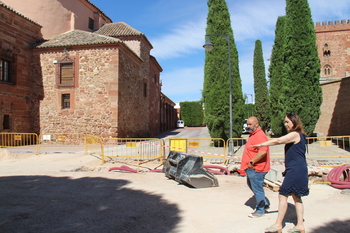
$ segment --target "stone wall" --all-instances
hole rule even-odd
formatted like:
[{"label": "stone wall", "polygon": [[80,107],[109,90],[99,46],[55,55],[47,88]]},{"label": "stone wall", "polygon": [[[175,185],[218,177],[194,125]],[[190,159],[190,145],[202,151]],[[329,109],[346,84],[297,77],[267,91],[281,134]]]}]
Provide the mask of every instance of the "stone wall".
[{"label": "stone wall", "polygon": [[346,117],[350,115],[350,110],[349,106],[350,100],[350,77],[348,77],[340,80],[323,83],[321,85],[323,93],[323,102],[321,106],[321,115],[317,123],[315,130],[316,133],[320,133],[324,136],[339,136],[350,135],[350,127],[347,126]]},{"label": "stone wall", "polygon": [[[37,74],[36,77],[43,76],[42,84],[44,97],[40,104],[40,123],[41,133],[52,133],[56,132],[77,133],[87,133],[103,137],[138,137],[148,134],[148,109],[142,105],[145,99],[141,90],[143,81],[140,76],[139,69],[141,62],[139,59],[132,59],[132,55],[127,49],[113,48],[85,48],[87,49],[71,50],[66,51],[70,58],[74,58],[78,72],[75,78],[77,79],[75,87],[58,87],[56,84],[56,65],[54,61],[60,59],[63,55],[63,51],[41,53],[40,57],[42,70],[40,70],[41,74]],[[65,93],[71,93],[71,109],[61,109],[61,95]]]},{"label": "stone wall", "polygon": [[[36,101],[31,99],[33,93],[31,87],[32,82],[31,75],[31,51],[30,46],[38,41],[42,39],[40,32],[41,26],[3,4],[0,2],[0,22],[0,56],[10,57],[13,61],[13,65],[11,73],[14,75],[14,83],[11,83],[0,81],[0,132],[36,132],[37,128],[33,125],[32,112],[38,112],[37,106],[32,105]],[[9,116],[10,122],[10,129],[4,129],[3,126],[4,115]]]}]

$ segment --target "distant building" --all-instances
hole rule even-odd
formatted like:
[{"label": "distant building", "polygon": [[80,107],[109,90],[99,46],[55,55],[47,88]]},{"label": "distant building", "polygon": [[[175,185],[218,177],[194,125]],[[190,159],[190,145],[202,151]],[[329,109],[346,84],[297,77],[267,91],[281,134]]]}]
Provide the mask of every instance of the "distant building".
[{"label": "distant building", "polygon": [[321,85],[323,93],[323,102],[321,106],[321,115],[314,131],[325,136],[346,135],[350,135],[350,127],[344,126],[344,117],[349,116],[350,114],[350,60],[350,20],[342,20],[340,21],[330,21],[328,22],[316,23],[315,28],[317,39],[318,52],[321,64]]}]

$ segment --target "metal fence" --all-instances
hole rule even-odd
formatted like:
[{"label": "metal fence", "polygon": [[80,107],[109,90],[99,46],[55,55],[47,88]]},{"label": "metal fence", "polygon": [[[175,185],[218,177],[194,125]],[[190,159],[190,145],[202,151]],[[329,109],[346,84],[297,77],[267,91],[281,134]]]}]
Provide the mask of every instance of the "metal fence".
[{"label": "metal fence", "polygon": [[165,154],[168,155],[170,151],[174,150],[177,151],[182,151],[191,154],[201,156],[206,160],[215,161],[219,162],[226,161],[227,157],[226,148],[226,144],[223,139],[213,138],[169,138],[165,140]]},{"label": "metal fence", "polygon": [[39,142],[38,135],[34,133],[7,133],[3,132],[1,133],[0,134],[0,147],[11,148],[17,147],[33,149],[37,155],[39,152]]},{"label": "metal fence", "polygon": [[104,149],[103,162],[105,157],[111,157],[118,158],[122,159],[131,158],[137,159],[139,164],[148,162],[149,161],[158,160],[163,161],[164,157],[164,143],[162,139],[150,138],[107,138],[102,141]]},{"label": "metal fence", "polygon": [[86,134],[80,133],[42,133],[39,138],[39,143],[40,151],[42,152],[46,150],[57,149],[59,149],[64,152],[65,151],[69,150],[70,151],[74,150],[72,151],[84,150],[85,148],[85,140]]},{"label": "metal fence", "polygon": [[[130,158],[138,161],[138,165],[146,162],[157,160],[162,163],[171,150],[182,151],[191,154],[201,156],[206,160],[212,162],[224,162],[231,158],[240,160],[242,156],[247,140],[246,138],[231,138],[225,142],[223,139],[211,138],[169,138],[165,139],[149,138],[101,138],[93,135],[78,133],[44,133],[39,136],[34,133],[10,133],[2,132],[0,135],[0,146],[6,148],[23,148],[30,149],[35,153],[41,153],[55,149],[64,152],[85,151],[85,153],[91,152],[100,156],[104,164],[106,156],[116,159],[126,159]],[[334,136],[330,137],[308,137],[307,153],[306,157],[311,159],[316,158],[350,158],[350,136]],[[284,158],[284,145],[270,146],[271,158]]]}]

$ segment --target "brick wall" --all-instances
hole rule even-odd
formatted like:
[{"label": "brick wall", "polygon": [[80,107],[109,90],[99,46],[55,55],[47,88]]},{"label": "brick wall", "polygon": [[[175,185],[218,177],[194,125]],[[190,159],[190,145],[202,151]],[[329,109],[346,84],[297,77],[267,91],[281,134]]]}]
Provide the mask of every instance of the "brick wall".
[{"label": "brick wall", "polygon": [[[350,76],[350,21],[343,20],[341,21],[334,21],[320,23],[316,23],[315,29],[317,38],[318,52],[321,64],[321,75],[324,79],[341,78],[346,76]],[[325,71],[326,66],[330,66],[331,69],[330,74],[326,74]],[[325,51],[329,51],[330,53],[325,53]]]},{"label": "brick wall", "polygon": [[[15,85],[0,81],[0,132],[37,132],[38,129],[34,123],[35,121],[32,117],[38,112],[37,103],[35,106],[34,102],[38,102],[38,99],[32,100],[33,92],[31,87],[32,83],[31,75],[32,65],[30,45],[35,44],[38,40],[42,39],[40,32],[41,26],[37,24],[15,11],[8,8],[5,4],[0,4],[0,22],[0,55],[5,53],[14,59],[14,63]],[[10,129],[3,129],[4,114],[10,116]]]},{"label": "brick wall", "polygon": [[322,89],[323,93],[323,102],[321,106],[321,115],[316,125],[315,132],[321,133],[325,136],[331,136],[350,135],[350,127],[347,126],[346,117],[350,115],[350,109],[349,105],[350,101],[350,77],[339,80],[329,82],[321,84]]},{"label": "brick wall", "polygon": [[[315,28],[317,40],[318,52],[321,64],[321,85],[323,93],[323,102],[321,106],[321,115],[318,121],[314,132],[329,136],[342,135],[350,135],[350,128],[345,126],[344,125],[344,116],[348,116],[350,112],[350,105],[348,104],[350,100],[350,47],[350,20],[340,20],[342,21],[317,22]],[[328,66],[330,73],[325,72]]]}]

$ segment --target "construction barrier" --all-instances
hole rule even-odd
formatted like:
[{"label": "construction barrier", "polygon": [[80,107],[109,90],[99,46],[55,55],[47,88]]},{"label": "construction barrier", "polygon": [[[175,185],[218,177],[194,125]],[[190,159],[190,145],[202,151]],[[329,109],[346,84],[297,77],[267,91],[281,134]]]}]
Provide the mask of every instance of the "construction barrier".
[{"label": "construction barrier", "polygon": [[226,144],[223,139],[211,138],[169,138],[165,140],[165,154],[168,155],[172,151],[177,151],[189,153],[193,155],[197,155],[202,157],[207,160],[221,162],[226,161],[227,157],[226,150]]},{"label": "construction barrier", "polygon": [[162,139],[152,138],[105,138],[102,142],[104,148],[103,163],[105,157],[111,157],[124,159],[131,158],[137,159],[139,165],[150,161],[159,160],[162,164],[164,160],[164,142]]},{"label": "construction barrier", "polygon": [[232,158],[241,159],[242,157],[245,146],[246,142],[247,144],[247,139],[245,138],[232,138],[228,139],[226,144],[227,146],[227,153],[229,158]]},{"label": "construction barrier", "polygon": [[[225,163],[230,159],[240,160],[247,142],[247,138],[230,138],[226,142],[222,139],[214,138],[169,138],[165,139],[149,138],[101,138],[93,135],[78,133],[43,133],[39,136],[34,133],[12,133],[2,132],[0,135],[0,146],[11,148],[28,148],[32,149],[33,153],[42,153],[46,150],[50,153],[54,149],[60,152],[73,153],[78,151],[85,150],[85,154],[91,152],[101,156],[103,164],[106,157],[112,157],[116,159],[123,159],[132,158],[140,164],[156,160],[161,164],[164,162],[165,157],[173,150],[203,157],[204,160],[212,163]],[[350,158],[350,136],[334,136],[330,137],[307,137],[307,152],[306,156],[308,159],[321,158]],[[271,159],[284,158],[284,145],[270,146],[270,151]]]},{"label": "construction barrier", "polygon": [[0,134],[0,147],[5,147],[7,148],[12,147],[16,147],[33,149],[37,155],[39,152],[39,144],[38,135],[34,133],[7,133],[3,132],[1,133]]},{"label": "construction barrier", "polygon": [[308,144],[307,151],[307,158],[335,158],[350,157],[349,148],[350,148],[350,144],[349,140],[350,136],[332,136],[328,137],[324,136],[325,137],[308,137],[307,140]]},{"label": "construction barrier", "polygon": [[100,156],[101,156],[102,160],[102,163],[104,163],[104,150],[103,139],[94,135],[86,134],[85,137],[85,154],[89,154],[89,152],[91,152]]},{"label": "construction barrier", "polygon": [[39,138],[40,150],[42,152],[45,150],[58,149],[63,152],[73,152],[85,149],[85,134],[81,133],[42,133]]}]

